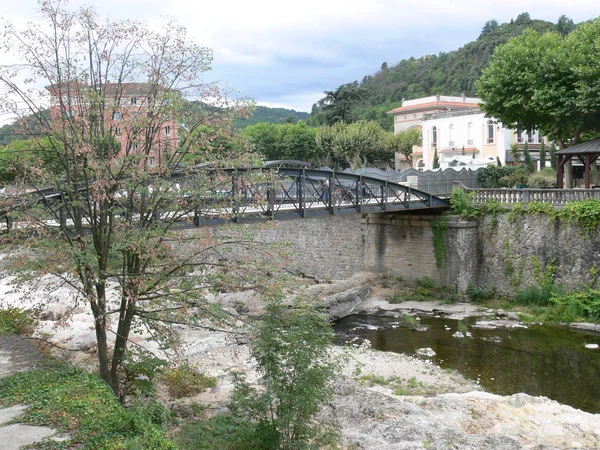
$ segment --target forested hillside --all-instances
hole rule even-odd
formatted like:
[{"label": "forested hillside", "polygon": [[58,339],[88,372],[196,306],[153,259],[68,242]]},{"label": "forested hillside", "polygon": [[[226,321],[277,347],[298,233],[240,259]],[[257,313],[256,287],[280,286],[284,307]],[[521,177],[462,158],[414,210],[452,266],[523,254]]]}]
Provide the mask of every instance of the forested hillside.
[{"label": "forested hillside", "polygon": [[360,82],[356,81],[340,86],[334,91],[325,91],[326,97],[313,106],[310,121],[313,125],[326,124],[339,120],[339,112],[334,113],[335,117],[331,118],[332,104],[347,112],[344,121],[365,119],[378,121],[385,130],[392,131],[393,119],[386,112],[400,105],[403,98],[410,99],[433,95],[459,95],[476,96],[475,84],[479,77],[483,68],[487,66],[496,47],[507,42],[511,37],[518,36],[528,27],[541,32],[557,31],[567,35],[575,26],[573,21],[565,16],[561,16],[556,24],[547,21],[531,19],[528,13],[524,13],[508,23],[499,24],[494,20],[487,21],[478,39],[467,44],[455,51],[433,55],[427,55],[416,59],[412,57],[390,66],[384,62],[379,71],[372,75],[365,76]]},{"label": "forested hillside", "polygon": [[235,119],[234,124],[237,129],[243,129],[248,126],[263,122],[272,123],[294,123],[300,120],[307,120],[310,114],[306,112],[301,112],[289,109],[281,108],[272,108],[264,106],[256,106],[251,117],[247,119]]}]

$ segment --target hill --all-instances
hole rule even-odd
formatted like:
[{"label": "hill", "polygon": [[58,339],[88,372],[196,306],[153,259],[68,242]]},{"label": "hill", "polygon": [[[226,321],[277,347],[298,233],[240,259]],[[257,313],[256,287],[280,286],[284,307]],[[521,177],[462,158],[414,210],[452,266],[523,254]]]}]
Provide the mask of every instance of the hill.
[{"label": "hill", "polygon": [[[364,119],[378,121],[384,129],[391,131],[393,127],[393,118],[385,113],[401,104],[402,99],[412,99],[432,95],[459,95],[476,96],[475,84],[483,69],[487,66],[496,47],[507,42],[510,38],[520,35],[526,28],[532,28],[540,32],[557,31],[567,35],[575,26],[569,18],[562,16],[556,24],[547,21],[531,19],[528,13],[523,13],[508,23],[498,24],[494,19],[486,22],[478,39],[468,43],[457,50],[436,55],[427,55],[416,59],[412,57],[391,66],[384,62],[379,71],[372,75],[367,75],[360,81],[355,81],[341,86],[331,93],[340,95],[339,90],[351,93],[351,115],[354,120]],[[332,102],[330,95],[313,106],[309,123],[316,125],[327,123],[327,114],[322,107]]]},{"label": "hill", "polygon": [[252,116],[248,119],[236,119],[234,122],[235,127],[239,130],[246,128],[248,126],[263,122],[274,123],[286,123],[284,122],[294,123],[300,120],[306,120],[309,118],[310,114],[306,112],[299,112],[291,109],[279,108],[272,108],[264,106],[257,106],[254,111]]}]

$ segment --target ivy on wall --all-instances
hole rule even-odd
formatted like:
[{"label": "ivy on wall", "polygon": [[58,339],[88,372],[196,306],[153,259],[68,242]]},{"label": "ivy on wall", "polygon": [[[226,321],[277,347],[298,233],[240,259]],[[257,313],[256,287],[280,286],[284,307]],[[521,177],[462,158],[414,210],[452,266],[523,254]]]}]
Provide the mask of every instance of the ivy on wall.
[{"label": "ivy on wall", "polygon": [[430,222],[434,240],[434,251],[436,263],[436,266],[441,269],[448,256],[448,251],[446,239],[447,233],[449,216],[441,216],[434,219]]}]

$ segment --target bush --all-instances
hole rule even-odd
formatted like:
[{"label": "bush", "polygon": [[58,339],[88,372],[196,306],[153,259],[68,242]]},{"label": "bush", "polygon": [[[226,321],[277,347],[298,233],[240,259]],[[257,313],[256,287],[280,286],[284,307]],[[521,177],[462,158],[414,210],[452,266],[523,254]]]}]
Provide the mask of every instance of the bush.
[{"label": "bush", "polygon": [[481,209],[474,201],[475,192],[469,193],[460,188],[457,188],[452,191],[450,202],[454,211],[463,218],[468,219],[475,219],[481,215]]},{"label": "bush", "polygon": [[517,169],[515,166],[503,166],[505,167],[489,165],[485,168],[478,169],[478,179],[481,184],[481,188],[497,188],[506,187],[499,181],[504,177],[512,175]]},{"label": "bush", "polygon": [[[549,168],[545,168],[541,173],[534,174],[529,177],[529,186],[532,188],[551,188],[556,187],[556,174]],[[547,169],[550,169],[551,173],[550,175],[547,175]]]},{"label": "bush", "polygon": [[32,316],[32,312],[28,310],[24,310],[19,308],[9,307],[8,308],[0,310],[0,335],[11,334],[27,335],[31,333],[35,327],[36,321]]},{"label": "bush", "polygon": [[582,291],[575,291],[558,294],[556,293],[551,296],[549,302],[551,307],[548,312],[549,318],[555,320],[569,322],[580,319],[589,320],[596,322],[600,321],[600,290],[594,289],[587,289]]},{"label": "bush", "polygon": [[167,386],[170,395],[175,398],[187,397],[201,392],[208,388],[216,387],[217,381],[214,377],[209,377],[201,373],[197,370],[185,363],[181,365],[165,372],[162,376],[163,381]]},{"label": "bush", "polygon": [[539,286],[530,286],[515,295],[515,302],[521,305],[529,305],[544,306],[548,305],[552,296],[553,295],[558,292],[556,286],[552,284],[546,284]]},{"label": "bush", "polygon": [[257,361],[263,389],[254,389],[241,377],[237,378],[230,408],[234,415],[252,421],[256,424],[253,442],[260,443],[259,447],[265,449],[319,449],[331,446],[334,442],[332,433],[313,419],[321,403],[331,398],[333,393],[330,384],[336,373],[337,364],[331,360],[328,351],[332,342],[333,332],[327,316],[318,310],[314,304],[298,303],[290,310],[279,301],[274,301],[267,306],[266,313],[257,328],[257,336],[253,349],[253,355]]},{"label": "bush", "polygon": [[467,289],[467,294],[471,297],[472,301],[477,302],[482,302],[487,300],[491,300],[495,298],[497,294],[495,288],[483,288],[473,285],[469,285]]}]

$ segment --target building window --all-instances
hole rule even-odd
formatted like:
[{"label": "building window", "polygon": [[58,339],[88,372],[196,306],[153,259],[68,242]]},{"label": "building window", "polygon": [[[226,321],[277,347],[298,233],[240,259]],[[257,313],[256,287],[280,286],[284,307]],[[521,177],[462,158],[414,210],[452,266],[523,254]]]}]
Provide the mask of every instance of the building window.
[{"label": "building window", "polygon": [[116,137],[120,137],[121,133],[121,131],[119,127],[116,127],[115,130],[115,135]]},{"label": "building window", "polygon": [[134,151],[138,151],[139,149],[139,143],[134,143],[133,146],[132,145]]},{"label": "building window", "polygon": [[114,112],[113,116],[113,120],[117,121],[121,120],[122,114],[121,116],[121,112],[117,112],[119,111],[115,112]]},{"label": "building window", "polygon": [[155,167],[156,165],[156,161],[154,157],[149,157],[148,160],[148,166],[151,167]]},{"label": "building window", "polygon": [[137,98],[135,97],[131,97],[130,102],[131,105],[136,105],[137,103]]},{"label": "building window", "polygon": [[527,139],[528,143],[535,143],[535,133],[531,132],[528,132],[527,137],[528,137]]},{"label": "building window", "polygon": [[167,137],[171,135],[171,126],[165,126],[165,136],[167,136]]},{"label": "building window", "polygon": [[437,146],[437,141],[438,143],[437,137],[438,139],[437,132],[437,128],[438,127],[434,126],[432,128],[432,146],[435,147]]},{"label": "building window", "polygon": [[472,146],[474,145],[473,132],[473,123],[471,122],[470,121],[467,125],[467,144],[468,146]]},{"label": "building window", "polygon": [[450,124],[449,127],[449,139],[448,143],[449,147],[454,147],[455,143],[454,136],[454,130],[455,128],[453,124]]},{"label": "building window", "polygon": [[521,130],[517,129],[516,136],[516,142],[520,144],[524,142],[523,133]]},{"label": "building window", "polygon": [[493,122],[494,121],[489,120],[487,123],[487,144],[491,144],[495,143],[495,126]]}]

